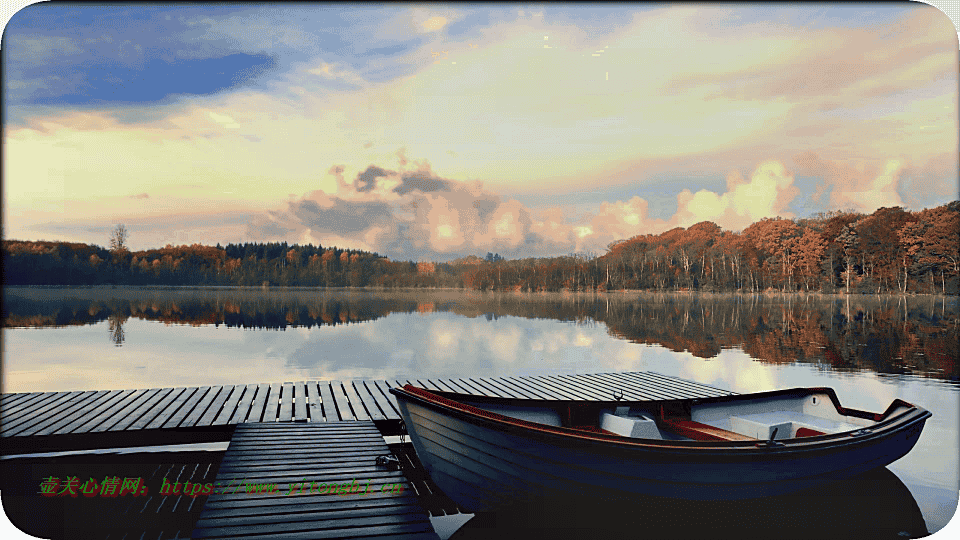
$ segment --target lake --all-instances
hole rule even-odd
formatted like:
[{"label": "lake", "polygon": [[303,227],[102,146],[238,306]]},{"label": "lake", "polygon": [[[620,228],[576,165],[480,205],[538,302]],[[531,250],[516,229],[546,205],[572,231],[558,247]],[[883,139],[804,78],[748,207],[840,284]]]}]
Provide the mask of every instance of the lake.
[{"label": "lake", "polygon": [[914,451],[887,468],[907,487],[931,533],[944,527],[957,508],[960,462],[960,332],[957,297],[922,296],[751,295],[617,292],[605,293],[490,293],[454,290],[402,290],[396,291],[224,288],[35,288],[4,288],[3,392],[121,389],[316,380],[427,378],[589,373],[619,371],[654,371],[743,393],[802,386],[833,386],[844,406],[881,413],[897,396],[933,412]]}]

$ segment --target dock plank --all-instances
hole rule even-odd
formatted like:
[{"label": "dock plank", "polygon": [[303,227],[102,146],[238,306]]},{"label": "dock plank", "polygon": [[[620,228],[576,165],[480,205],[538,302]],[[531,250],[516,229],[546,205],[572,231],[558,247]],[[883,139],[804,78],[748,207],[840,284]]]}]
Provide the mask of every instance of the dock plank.
[{"label": "dock plank", "polygon": [[162,426],[179,411],[194,394],[201,389],[194,387],[181,389],[184,391],[174,394],[173,400],[161,405],[157,413],[150,422],[145,425],[143,429],[156,429]]},{"label": "dock plank", "polygon": [[511,397],[509,394],[491,383],[484,381],[479,377],[469,377],[462,379],[466,382],[470,384],[475,388],[482,392],[486,395],[498,397]]},{"label": "dock plank", "polygon": [[179,427],[189,427],[194,426],[207,411],[215,399],[219,398],[226,389],[222,386],[211,387],[209,392],[200,400],[183,420]]},{"label": "dock plank", "polygon": [[64,412],[84,405],[105,395],[105,391],[87,391],[74,396],[70,399],[57,402],[41,408],[23,421],[11,426],[4,426],[3,434],[10,436],[29,436],[45,427],[58,421]]},{"label": "dock plank", "polygon": [[207,424],[204,423],[202,418],[200,424],[203,425],[226,425],[233,416],[243,396],[247,389],[247,385],[243,384],[239,384],[234,386],[232,391],[227,399],[221,404],[219,413]]},{"label": "dock plank", "polygon": [[571,386],[561,379],[557,379],[545,375],[530,377],[535,380],[530,384],[536,384],[551,391],[555,396],[571,396],[575,400],[587,400],[594,399],[591,394],[579,388]]},{"label": "dock plank", "polygon": [[358,403],[356,407],[352,407],[350,401],[344,388],[345,384],[340,381],[332,381],[330,384],[330,390],[333,391],[333,399],[337,400],[337,406],[340,410],[340,414],[347,420],[369,420],[366,413]]},{"label": "dock plank", "polygon": [[367,389],[363,381],[354,380],[347,383],[350,388],[367,410],[368,417],[372,420],[384,420],[386,417],[381,410],[375,398]]},{"label": "dock plank", "polygon": [[175,402],[178,397],[186,392],[188,388],[173,388],[167,395],[163,397],[148,411],[135,421],[129,425],[126,429],[135,430],[143,429],[155,419],[161,416],[166,409]]},{"label": "dock plank", "polygon": [[77,408],[71,408],[69,412],[59,415],[55,422],[33,433],[34,436],[40,436],[52,434],[75,421],[81,417],[87,417],[113,405],[122,395],[123,391],[118,390],[108,391],[107,396],[102,399],[89,401]]},{"label": "dock plank", "polygon": [[350,381],[343,381],[342,385],[343,389],[357,420],[368,420],[372,419],[366,407],[353,387]]},{"label": "dock plank", "polygon": [[122,408],[124,404],[137,390],[128,390],[116,391],[113,395],[104,400],[101,400],[97,405],[90,408],[82,407],[76,410],[73,410],[59,422],[43,430],[39,431],[36,435],[40,436],[51,434],[67,434],[89,423],[108,411],[116,410]]},{"label": "dock plank", "polygon": [[464,379],[460,378],[451,378],[446,380],[449,384],[454,385],[462,389],[458,391],[469,394],[483,396],[489,394],[487,393],[475,388],[475,387]]},{"label": "dock plank", "polygon": [[381,390],[376,381],[372,380],[364,380],[363,384],[367,390],[376,402],[386,418],[389,420],[400,420],[399,412],[391,400]]},{"label": "dock plank", "polygon": [[340,416],[343,421],[352,421],[356,419],[342,390],[342,383],[336,379],[330,382],[331,394],[335,403]]},{"label": "dock plank", "polygon": [[512,382],[518,386],[522,386],[531,391],[537,392],[542,398],[551,399],[587,399],[585,396],[552,382],[541,376],[532,376],[523,378],[513,377],[507,378]]},{"label": "dock plank", "polygon": [[267,383],[260,383],[258,387],[248,415],[244,422],[261,422],[268,399],[268,395],[270,391],[270,385]]},{"label": "dock plank", "polygon": [[170,418],[163,423],[162,428],[174,428],[179,427],[186,417],[192,413],[197,406],[211,391],[215,391],[213,387],[206,386],[200,388],[184,402],[180,409],[173,414]]},{"label": "dock plank", "polygon": [[94,411],[87,415],[83,415],[65,426],[57,430],[56,434],[81,433],[86,433],[110,420],[123,411],[135,405],[139,400],[144,391],[136,390],[126,390],[122,396],[108,407],[103,408],[99,412]]},{"label": "dock plank", "polygon": [[234,411],[226,421],[226,424],[235,424],[244,422],[248,415],[256,393],[258,385],[256,384],[247,384],[245,389]]},{"label": "dock plank", "polygon": [[716,387],[653,372],[605,372],[584,374],[418,379],[289,382],[177,388],[17,393],[0,395],[0,437],[53,437],[112,432],[185,428],[201,428],[262,422],[277,423],[338,423],[373,419],[387,433],[399,428],[399,409],[390,389],[408,384],[433,390],[495,397],[565,400],[612,400],[622,391],[625,400],[685,399],[735,394]]},{"label": "dock plank", "polygon": [[308,421],[307,409],[306,389],[306,383],[302,381],[294,383],[294,409],[293,416],[298,421]]},{"label": "dock plank", "polygon": [[216,419],[225,414],[228,417],[232,415],[232,410],[226,411],[228,403],[232,402],[236,403],[239,399],[239,395],[245,388],[244,384],[235,386],[225,385],[221,393],[211,402],[206,411],[195,424],[197,426],[206,426],[215,425]]},{"label": "dock plank", "polygon": [[279,413],[280,401],[282,390],[282,383],[269,383],[269,391],[266,396],[261,422],[276,422]]},{"label": "dock plank", "polygon": [[608,374],[586,374],[580,378],[595,383],[598,387],[605,388],[609,388],[611,395],[609,399],[613,399],[622,394],[623,399],[628,400],[650,400],[665,399],[664,393],[658,392],[654,392],[644,389],[618,378],[612,377]]},{"label": "dock plank", "polygon": [[0,427],[0,434],[9,432],[25,423],[30,421],[56,407],[83,395],[85,392],[77,391],[72,392],[59,392],[24,405],[23,407],[13,407],[8,411],[2,411],[1,417],[4,423]]},{"label": "dock plank", "polygon": [[[401,472],[384,469],[376,465],[376,456],[391,453],[372,421],[346,421],[337,423],[245,423],[238,426],[223,459],[214,484],[223,487],[222,492],[209,495],[194,528],[192,538],[281,538],[354,538],[374,535],[393,536],[416,532],[437,539],[427,514],[413,495],[412,485]],[[292,450],[303,449],[303,445],[290,445],[289,440],[311,439],[315,448],[350,450],[358,444],[369,447],[370,452],[345,461],[335,453],[300,461],[292,468],[285,464]],[[352,482],[363,492],[332,496],[321,493],[320,486],[345,485]],[[254,484],[276,485],[277,493],[248,493],[241,489],[249,479]],[[406,489],[392,496],[395,483]],[[391,492],[382,493],[389,485]],[[364,493],[372,487],[373,493]]]},{"label": "dock plank", "polygon": [[[701,383],[663,374],[656,372],[649,371],[642,374],[648,377],[652,377],[657,378],[680,389],[684,389],[697,390],[705,392],[711,392],[715,395],[729,395],[734,393],[732,392]],[[636,377],[640,373],[631,374]]]},{"label": "dock plank", "polygon": [[19,400],[27,397],[32,394],[37,395],[43,394],[43,392],[21,392],[17,393],[5,393],[0,396],[0,409],[5,405],[13,403]]},{"label": "dock plank", "polygon": [[112,431],[118,431],[125,430],[132,427],[138,420],[148,413],[169,394],[173,392],[174,388],[164,388],[138,407],[134,409],[127,415],[121,419],[107,430]]},{"label": "dock plank", "polygon": [[600,385],[588,377],[581,376],[559,375],[549,376],[549,378],[560,381],[568,386],[579,388],[591,396],[591,399],[604,400],[613,400],[613,393],[615,389]]},{"label": "dock plank", "polygon": [[390,382],[386,380],[379,381],[373,381],[375,386],[378,388],[394,409],[399,415],[399,408],[395,396],[389,391],[389,389],[396,386],[391,386]]},{"label": "dock plank", "polygon": [[487,377],[474,377],[473,380],[496,392],[498,394],[505,397],[516,398],[525,398],[526,396],[521,394],[517,391],[503,384],[499,381],[495,379]]},{"label": "dock plank", "polygon": [[283,383],[280,398],[280,405],[278,415],[278,421],[285,422],[292,420],[293,412],[293,390],[294,386],[293,383],[286,382]]},{"label": "dock plank", "polygon": [[596,388],[591,385],[585,384],[577,380],[573,380],[565,376],[559,375],[546,375],[541,377],[542,380],[552,382],[557,386],[563,388],[567,388],[571,390],[575,390],[584,395],[590,400],[610,400],[610,394],[603,389]]},{"label": "dock plank", "polygon": [[0,418],[9,419],[21,414],[22,411],[33,410],[45,403],[50,403],[50,400],[58,400],[65,399],[70,392],[50,392],[46,393],[40,393],[30,394],[21,399],[8,403],[4,403],[0,408]]},{"label": "dock plank", "polygon": [[342,416],[338,410],[338,407],[331,391],[331,381],[320,381],[319,386],[324,414],[327,422],[339,422],[346,417]]},{"label": "dock plank", "polygon": [[322,422],[326,421],[323,415],[318,385],[317,381],[308,381],[305,385],[305,395],[308,401],[307,407],[309,418],[311,422]]},{"label": "dock plank", "polygon": [[652,383],[645,379],[634,379],[619,373],[612,373],[608,374],[601,374],[616,380],[623,381],[623,384],[630,385],[632,389],[641,391],[653,397],[647,399],[671,399],[676,398],[680,394],[668,387]]}]

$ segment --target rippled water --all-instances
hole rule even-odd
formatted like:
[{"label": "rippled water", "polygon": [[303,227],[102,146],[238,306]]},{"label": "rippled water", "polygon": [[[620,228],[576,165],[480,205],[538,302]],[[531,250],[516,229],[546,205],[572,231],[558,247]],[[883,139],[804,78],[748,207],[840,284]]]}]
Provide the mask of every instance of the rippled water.
[{"label": "rippled water", "polygon": [[344,291],[231,289],[57,288],[5,288],[3,392],[118,389],[335,379],[487,376],[653,370],[743,393],[800,386],[833,386],[845,406],[880,412],[897,396],[934,412],[915,450],[889,468],[909,489],[931,533],[943,527],[957,508],[960,462],[960,333],[957,297],[700,295],[623,293],[593,294],[527,294],[450,291]]}]

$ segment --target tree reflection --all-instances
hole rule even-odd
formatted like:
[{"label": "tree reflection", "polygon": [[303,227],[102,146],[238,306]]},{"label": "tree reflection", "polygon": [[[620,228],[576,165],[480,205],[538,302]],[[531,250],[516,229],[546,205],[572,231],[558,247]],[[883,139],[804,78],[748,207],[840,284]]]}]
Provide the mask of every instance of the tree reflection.
[{"label": "tree reflection", "polygon": [[782,364],[800,362],[831,370],[867,370],[883,374],[909,374],[960,382],[960,339],[957,298],[936,296],[880,296],[683,294],[653,293],[636,294],[492,293],[453,291],[395,291],[293,290],[261,291],[246,289],[219,290],[69,289],[8,289],[5,300],[4,327],[49,327],[92,324],[108,319],[112,341],[119,347],[125,339],[122,324],[130,317],[166,323],[280,330],[361,323],[397,313],[416,313],[426,316],[439,312],[450,312],[469,317],[484,317],[493,324],[504,316],[606,324],[612,336],[633,342],[656,345],[704,358],[714,358],[724,349],[741,349],[757,361]]},{"label": "tree reflection", "polygon": [[111,341],[118,347],[122,346],[122,345],[125,340],[125,336],[123,326],[128,317],[115,314],[111,314],[109,317],[109,328],[108,326]]}]

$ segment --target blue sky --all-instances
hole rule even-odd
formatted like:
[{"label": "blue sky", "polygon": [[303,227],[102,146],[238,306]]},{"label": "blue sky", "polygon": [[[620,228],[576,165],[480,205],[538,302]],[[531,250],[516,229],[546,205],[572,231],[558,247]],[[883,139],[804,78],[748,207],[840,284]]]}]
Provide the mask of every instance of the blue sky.
[{"label": "blue sky", "polygon": [[[402,259],[444,260],[492,251],[515,257],[601,252],[611,241],[709,220],[736,231],[763,217],[805,217],[819,211],[850,208],[868,213],[882,206],[931,207],[957,199],[957,34],[948,17],[924,4],[642,4],[402,4],[257,4],[147,5],[35,4],[14,14],[3,36],[4,178],[5,238],[105,242],[114,223],[126,223],[135,249],[196,242],[284,241],[366,249]],[[373,166],[384,174],[360,179]]]}]

